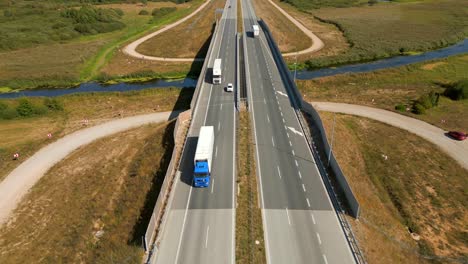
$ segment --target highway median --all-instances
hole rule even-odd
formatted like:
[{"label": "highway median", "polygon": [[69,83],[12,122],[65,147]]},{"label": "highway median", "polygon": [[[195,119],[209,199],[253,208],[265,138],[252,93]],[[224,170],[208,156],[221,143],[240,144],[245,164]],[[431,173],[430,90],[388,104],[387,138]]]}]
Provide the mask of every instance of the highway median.
[{"label": "highway median", "polygon": [[237,205],[236,216],[236,263],[266,263],[265,249],[261,210],[259,205],[258,196],[259,198],[258,190],[255,159],[253,153],[253,143],[251,126],[248,111],[239,112],[239,125],[237,130],[238,138],[238,151],[237,155],[238,177],[237,181],[238,187]]}]

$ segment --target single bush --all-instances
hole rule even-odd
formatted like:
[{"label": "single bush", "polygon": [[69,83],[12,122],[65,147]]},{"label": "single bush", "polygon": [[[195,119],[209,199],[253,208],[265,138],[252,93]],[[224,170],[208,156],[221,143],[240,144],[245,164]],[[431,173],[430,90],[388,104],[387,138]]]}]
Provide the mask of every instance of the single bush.
[{"label": "single bush", "polygon": [[19,116],[26,117],[32,116],[34,113],[34,107],[32,103],[27,99],[25,98],[21,98],[20,100],[19,98],[19,103],[17,107],[16,106],[16,110]]},{"label": "single bush", "polygon": [[2,102],[0,102],[0,112],[8,108],[8,105]]},{"label": "single bush", "polygon": [[13,16],[13,12],[10,10],[6,9],[5,11],[4,9],[3,15],[6,17],[12,17]]},{"label": "single bush", "polygon": [[456,85],[448,87],[444,92],[444,95],[448,97],[453,100],[459,100],[468,99],[468,79],[464,80],[462,80],[457,83]]},{"label": "single bush", "polygon": [[413,106],[412,112],[416,114],[420,115],[425,113],[426,109],[424,106],[419,103],[415,103]]},{"label": "single bush", "polygon": [[143,11],[142,9],[139,13],[139,15],[149,15],[149,12],[148,11],[143,9]]},{"label": "single bush", "polygon": [[178,9],[174,7],[163,7],[161,8],[157,8],[153,9],[152,14],[152,16],[159,17],[161,17],[176,11]]},{"label": "single bush", "polygon": [[404,112],[406,111],[406,106],[402,104],[399,104],[395,106],[395,108],[397,111]]},{"label": "single bush", "polygon": [[58,100],[54,98],[53,99],[49,98],[45,98],[43,103],[49,110],[54,111],[62,111],[64,109],[62,103]]},{"label": "single bush", "polygon": [[18,117],[18,113],[15,108],[8,107],[7,108],[1,111],[0,112],[0,118],[8,120],[14,119],[14,118]]},{"label": "single bush", "polygon": [[33,105],[33,114],[36,115],[43,115],[47,113],[48,111],[48,110],[47,106],[43,105]]}]

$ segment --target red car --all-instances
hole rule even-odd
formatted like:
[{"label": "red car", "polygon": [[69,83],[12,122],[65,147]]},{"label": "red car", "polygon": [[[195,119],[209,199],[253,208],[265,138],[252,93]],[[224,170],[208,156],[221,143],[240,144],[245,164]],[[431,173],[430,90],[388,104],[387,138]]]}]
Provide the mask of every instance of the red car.
[{"label": "red car", "polygon": [[450,131],[449,130],[448,135],[451,137],[455,139],[460,141],[465,140],[468,136],[468,135],[462,132],[454,131]]}]

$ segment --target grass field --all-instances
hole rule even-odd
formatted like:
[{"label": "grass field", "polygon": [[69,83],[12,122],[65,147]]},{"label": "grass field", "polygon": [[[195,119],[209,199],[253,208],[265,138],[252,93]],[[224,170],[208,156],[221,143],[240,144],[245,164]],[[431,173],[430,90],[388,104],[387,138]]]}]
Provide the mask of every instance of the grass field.
[{"label": "grass field", "polygon": [[410,3],[381,3],[371,6],[366,5],[357,7],[309,9],[304,1],[297,2],[297,7],[306,11],[320,20],[337,25],[343,32],[351,47],[346,53],[325,58],[318,58],[307,62],[308,68],[313,68],[355,62],[372,60],[396,55],[429,50],[455,43],[468,36],[468,2],[453,0],[435,0]]},{"label": "grass field", "polygon": [[257,1],[253,1],[253,3],[257,16],[265,20],[265,21],[271,29],[274,38],[279,47],[282,52],[293,52],[302,50],[307,48],[311,46],[312,42],[309,38],[288,19],[277,9],[266,0],[259,0]]},{"label": "grass field", "polygon": [[[58,112],[52,112],[42,116],[9,120],[0,120],[0,181],[22,161],[33,154],[42,147],[54,140],[79,129],[86,127],[82,122],[85,118],[89,120],[88,126],[96,125],[113,119],[147,113],[186,109],[189,107],[193,89],[151,89],[134,92],[121,93],[117,92],[83,94],[69,95],[56,98],[64,107],[64,111]],[[31,98],[30,101],[35,104],[40,104],[43,98]],[[16,100],[2,100],[2,102],[12,105],[18,104]],[[19,152],[21,156],[18,161],[13,160],[12,156],[15,152]],[[52,133],[53,139],[47,139],[47,133]]]},{"label": "grass field", "polygon": [[[237,198],[236,223],[236,261],[239,263],[266,263],[266,257],[263,230],[261,210],[258,206],[259,204],[258,197],[258,189],[254,153],[252,142],[253,140],[248,111],[244,111],[239,113],[238,142],[238,149],[237,153],[238,159],[238,177],[237,181],[239,190],[239,194]],[[257,245],[256,241],[260,242]]]},{"label": "grass field", "polygon": [[[66,41],[39,43],[24,48],[11,51],[0,51],[0,87],[7,87],[15,89],[23,88],[70,86],[83,81],[97,78],[100,74],[103,67],[109,63],[115,63],[112,59],[123,43],[142,35],[156,27],[172,22],[188,14],[200,4],[201,0],[176,5],[171,2],[148,2],[147,6],[139,4],[118,4],[98,5],[104,10],[117,9],[122,10],[123,15],[120,21],[126,25],[123,29],[107,33],[77,37]],[[181,72],[185,74],[190,71],[190,65],[172,66],[167,70],[165,63],[151,69],[156,77],[167,75],[181,75]],[[177,7],[177,11],[169,15],[153,19],[151,15],[137,15],[142,10],[147,10],[151,13],[152,8]],[[108,66],[112,69],[124,65],[125,69],[136,65],[136,70],[124,72],[126,74],[142,71],[139,67],[139,63],[131,64],[127,63]],[[123,63],[120,59],[116,63]]]},{"label": "grass field", "polygon": [[[413,100],[432,91],[440,93],[444,91],[443,86],[468,78],[468,55],[460,55],[423,63],[365,73],[340,75],[312,80],[298,81],[299,88],[307,101],[323,101],[340,102],[364,105],[395,111],[396,104],[403,104],[410,108]],[[425,121],[447,130],[457,130],[468,131],[468,118],[465,118],[468,107],[468,100],[454,101],[442,96],[438,106],[433,108],[422,115],[416,115],[409,112],[402,113]]]},{"label": "grass field", "polygon": [[172,135],[174,122],[146,126],[117,134],[94,142],[76,151],[52,168],[31,190],[15,212],[16,221],[0,230],[0,262],[5,263],[140,263],[144,252],[141,246],[141,237],[144,233],[151,213],[144,209],[153,207],[170,159],[173,147]]},{"label": "grass field", "polygon": [[188,20],[174,28],[154,37],[143,43],[137,48],[137,51],[143,54],[147,55],[163,57],[192,58],[195,57],[204,58],[208,49],[212,33],[214,29],[215,14],[215,10],[224,7],[226,1],[220,0],[213,0],[202,10],[197,14]]},{"label": "grass field", "polygon": [[[459,263],[466,261],[467,246],[466,241],[466,224],[468,217],[466,206],[468,182],[466,178],[467,172],[453,160],[430,143],[406,131],[367,119],[337,114],[336,119],[334,150],[337,159],[361,205],[361,216],[358,222],[350,218],[355,233],[369,263],[453,263],[453,258]],[[331,131],[333,113],[320,113],[327,131]],[[412,238],[408,228],[420,237],[419,242]],[[382,155],[388,155],[388,160],[384,159]]]}]

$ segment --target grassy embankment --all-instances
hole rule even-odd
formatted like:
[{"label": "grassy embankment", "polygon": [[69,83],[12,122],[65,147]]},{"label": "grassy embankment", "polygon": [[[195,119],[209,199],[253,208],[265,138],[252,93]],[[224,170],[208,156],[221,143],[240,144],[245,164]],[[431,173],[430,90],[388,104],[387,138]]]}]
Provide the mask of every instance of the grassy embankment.
[{"label": "grassy embankment", "polygon": [[256,173],[252,134],[248,111],[244,111],[239,113],[238,136],[238,147],[237,152],[238,160],[238,177],[237,181],[239,190],[239,194],[237,197],[236,222],[236,261],[239,263],[266,263],[264,240],[261,210],[259,207],[257,178]]},{"label": "grassy embankment", "polygon": [[[68,9],[77,10],[83,4],[78,1],[70,1],[66,3],[51,1],[38,1],[34,3],[27,1],[17,1],[14,5],[0,4],[0,21],[4,21],[1,33],[8,38],[2,38],[2,42],[14,43],[8,46],[1,46],[0,55],[0,86],[4,92],[10,89],[44,87],[71,86],[82,81],[96,78],[100,73],[100,68],[110,60],[115,50],[128,40],[133,39],[156,27],[172,22],[188,14],[200,4],[201,0],[177,5],[170,2],[149,3],[145,6],[134,4],[122,4],[100,5],[96,7],[105,10],[117,10],[118,16],[113,18],[110,23],[97,22],[89,23],[77,23],[83,19],[80,15],[74,18],[64,17],[63,12]],[[165,7],[177,7],[176,11],[166,15],[157,16],[145,15],[138,15],[141,10],[161,9]],[[173,68],[166,71],[162,70],[153,72],[151,77],[157,77],[166,74],[170,76],[182,76],[181,72],[187,73],[188,69]],[[126,26],[122,28],[108,26],[114,24]],[[151,75],[139,73],[138,77]],[[105,21],[108,17],[103,18],[97,18]],[[77,28],[83,32],[78,32]],[[131,78],[136,76],[127,76]]]},{"label": "grassy embankment", "polygon": [[213,0],[202,10],[197,14],[188,20],[174,28],[159,35],[141,44],[137,49],[138,52],[152,56],[184,58],[191,58],[195,57],[200,58],[204,58],[208,49],[211,38],[212,30],[214,30],[215,14],[215,10],[224,7],[226,1],[220,0]]},{"label": "grassy embankment", "polygon": [[379,3],[373,6],[365,5],[356,7],[338,8],[321,8],[316,10],[305,1],[299,0],[288,0],[289,3],[323,21],[334,24],[342,30],[350,45],[350,49],[342,54],[306,61],[309,69],[320,67],[373,60],[398,55],[425,51],[442,47],[458,42],[468,36],[468,29],[466,25],[468,21],[468,1],[446,0],[426,1],[411,3]]},{"label": "grassy embankment", "polygon": [[[0,181],[22,161],[33,154],[42,147],[57,139],[87,126],[92,126],[115,119],[141,114],[166,111],[188,109],[191,98],[194,89],[183,89],[169,88],[167,89],[153,89],[131,92],[110,92],[69,95],[55,98],[63,107],[64,111],[49,111],[40,115],[24,118],[18,117],[11,120],[0,120]],[[19,99],[0,100],[14,110],[18,104]],[[42,105],[44,98],[30,98],[29,101],[34,105]],[[21,155],[18,161],[12,160],[12,154],[18,151]],[[53,139],[47,139],[47,133],[52,133]],[[88,119],[89,123],[84,126],[83,119]]]},{"label": "grassy embankment", "polygon": [[[314,80],[298,81],[299,88],[307,101],[329,101],[365,105],[395,111],[395,105],[402,104],[411,109],[412,101],[431,91],[442,93],[446,86],[468,78],[468,55],[459,55],[429,62],[419,63],[396,68],[381,70],[367,73],[349,74],[320,78]],[[468,100],[457,101],[441,96],[438,106],[427,110],[425,114],[419,115],[414,114],[409,111],[399,112],[422,120],[447,130],[457,130],[468,131],[468,118],[464,118],[468,109]]]},{"label": "grassy embankment", "polygon": [[[467,259],[466,228],[468,217],[466,206],[468,183],[466,178],[467,172],[448,156],[430,143],[406,131],[367,119],[336,114],[334,152],[361,205],[361,216],[359,222],[349,218],[359,242],[369,263],[452,263],[455,258],[462,264]],[[321,113],[326,130],[330,132],[332,128],[333,113]],[[412,238],[410,231],[415,233]]]},{"label": "grassy embankment", "polygon": [[172,135],[174,122],[139,127],[137,128],[98,140],[74,152],[51,169],[31,190],[15,212],[16,221],[0,229],[0,262],[5,263],[141,263],[143,252],[141,238],[145,231],[171,156],[173,145]]}]

